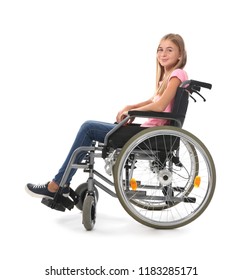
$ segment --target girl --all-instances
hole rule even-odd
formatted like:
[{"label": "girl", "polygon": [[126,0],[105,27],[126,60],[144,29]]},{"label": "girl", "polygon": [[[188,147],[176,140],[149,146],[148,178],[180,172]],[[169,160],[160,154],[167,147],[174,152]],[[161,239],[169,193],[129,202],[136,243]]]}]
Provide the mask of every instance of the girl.
[{"label": "girl", "polygon": [[[156,75],[156,90],[154,96],[146,101],[138,103],[134,105],[128,105],[118,112],[116,119],[118,123],[124,119],[130,110],[165,112],[170,112],[172,109],[174,99],[177,89],[182,82],[188,79],[186,72],[183,69],[186,64],[187,57],[183,38],[177,34],[166,34],[161,40],[157,50],[156,61],[157,66]],[[59,171],[55,176],[52,181],[42,185],[31,184],[27,184],[26,187],[27,192],[33,196],[40,197],[48,197],[53,198],[59,187],[63,175],[74,150],[81,146],[91,146],[92,141],[104,142],[105,135],[116,125],[114,124],[95,121],[87,121],[81,126],[67,157]],[[160,119],[149,119],[141,125],[144,127],[149,127],[165,125],[168,121]],[[70,174],[66,182],[68,185],[70,182],[77,169],[73,169]],[[77,159],[79,163],[85,156],[86,152],[82,152]]]}]

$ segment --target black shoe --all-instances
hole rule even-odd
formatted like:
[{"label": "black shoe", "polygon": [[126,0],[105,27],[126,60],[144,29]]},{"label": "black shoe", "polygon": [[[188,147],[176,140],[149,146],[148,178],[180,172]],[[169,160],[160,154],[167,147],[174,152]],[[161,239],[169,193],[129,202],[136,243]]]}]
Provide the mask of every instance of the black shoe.
[{"label": "black shoe", "polygon": [[43,198],[45,197],[54,198],[55,194],[55,192],[51,192],[48,190],[48,186],[49,182],[45,184],[34,184],[28,183],[25,188],[25,189],[27,192],[29,194],[34,197]]}]

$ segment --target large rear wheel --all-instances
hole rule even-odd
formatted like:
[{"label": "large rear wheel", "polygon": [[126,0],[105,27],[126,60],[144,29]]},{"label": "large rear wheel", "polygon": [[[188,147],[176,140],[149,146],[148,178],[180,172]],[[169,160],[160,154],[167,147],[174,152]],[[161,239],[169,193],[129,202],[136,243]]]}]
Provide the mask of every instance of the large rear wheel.
[{"label": "large rear wheel", "polygon": [[114,182],[117,195],[123,207],[134,219],[143,224],[155,228],[162,229],[175,228],[183,226],[191,222],[201,215],[210,203],[214,192],[216,181],[216,173],[213,160],[206,146],[195,136],[189,132],[175,127],[165,126],[145,129],[134,136],[125,144],[120,153],[114,167]]}]

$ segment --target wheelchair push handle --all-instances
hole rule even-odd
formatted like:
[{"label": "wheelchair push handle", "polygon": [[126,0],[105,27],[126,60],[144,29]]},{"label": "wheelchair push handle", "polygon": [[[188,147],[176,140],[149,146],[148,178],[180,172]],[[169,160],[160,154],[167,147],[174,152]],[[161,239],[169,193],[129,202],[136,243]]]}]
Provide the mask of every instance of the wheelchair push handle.
[{"label": "wheelchair push handle", "polygon": [[187,80],[183,82],[180,86],[180,87],[185,88],[189,87],[190,88],[192,89],[193,88],[198,90],[199,91],[201,87],[204,88],[210,89],[212,88],[212,84],[198,81],[196,80]]},{"label": "wheelchair push handle", "polygon": [[201,88],[205,88],[210,89],[212,88],[212,84],[198,81],[196,80],[186,80],[188,81],[184,81],[180,86],[180,88],[182,88],[189,92],[189,96],[193,99],[194,102],[196,102],[196,100],[192,95],[192,93],[195,93],[202,98],[205,103],[206,100],[200,93]]},{"label": "wheelchair push handle", "polygon": [[212,89],[212,84],[198,81],[194,80],[191,80],[191,86],[196,86],[209,89]]}]

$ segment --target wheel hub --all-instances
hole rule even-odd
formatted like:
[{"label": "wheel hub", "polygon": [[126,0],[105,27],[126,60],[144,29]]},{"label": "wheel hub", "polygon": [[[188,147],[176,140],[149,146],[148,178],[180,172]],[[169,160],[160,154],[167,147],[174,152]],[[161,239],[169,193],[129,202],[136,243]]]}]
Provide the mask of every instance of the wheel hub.
[{"label": "wheel hub", "polygon": [[158,179],[161,185],[166,186],[170,184],[171,184],[172,180],[172,172],[169,171],[169,170],[163,169],[165,170],[160,170],[158,173]]}]

